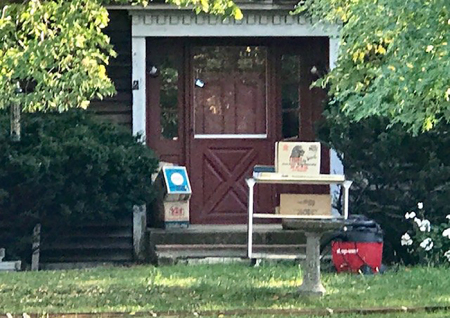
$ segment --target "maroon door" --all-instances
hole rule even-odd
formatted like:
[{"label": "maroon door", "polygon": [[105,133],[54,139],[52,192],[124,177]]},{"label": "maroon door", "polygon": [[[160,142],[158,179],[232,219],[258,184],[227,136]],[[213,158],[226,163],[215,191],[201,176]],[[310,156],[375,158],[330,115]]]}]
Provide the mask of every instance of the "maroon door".
[{"label": "maroon door", "polygon": [[[193,193],[191,201],[191,222],[196,224],[211,223],[227,224],[238,223],[245,223],[247,216],[248,189],[244,179],[251,176],[254,165],[259,164],[273,165],[274,159],[273,147],[274,143],[272,114],[269,106],[269,93],[267,88],[268,68],[266,47],[260,46],[198,46],[191,49],[190,79],[188,83],[191,89],[189,114],[191,126],[189,133],[189,157],[188,165]],[[257,189],[257,210],[264,212],[273,211],[273,201],[272,186],[262,186]]]},{"label": "maroon door", "polygon": [[[328,49],[328,38],[266,39],[221,39],[215,42],[227,45],[192,45],[207,42],[199,39],[171,39],[149,38],[147,42],[147,69],[149,73],[147,84],[148,117],[147,138],[148,145],[154,149],[161,160],[187,166],[193,192],[190,211],[192,224],[220,224],[246,223],[248,194],[245,178],[250,177],[255,164],[274,165],[274,144],[278,139],[309,141],[315,139],[313,127],[315,122],[320,119],[324,92],[316,88],[310,89],[311,82],[317,78],[310,71],[315,68],[321,70],[327,65]],[[328,187],[258,185],[255,189],[256,212],[273,213],[278,200],[277,193],[328,193]],[[327,149],[322,149],[322,173],[329,173],[329,159]],[[154,68],[159,71],[152,75],[149,71]],[[250,47],[242,44],[253,43]]]}]

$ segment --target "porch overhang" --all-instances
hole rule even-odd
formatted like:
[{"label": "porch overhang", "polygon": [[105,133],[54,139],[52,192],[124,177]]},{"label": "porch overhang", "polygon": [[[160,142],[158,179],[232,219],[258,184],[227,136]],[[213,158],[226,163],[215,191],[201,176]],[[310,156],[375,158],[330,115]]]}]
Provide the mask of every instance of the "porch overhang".
[{"label": "porch overhang", "polygon": [[291,15],[289,10],[271,10],[263,9],[243,10],[244,18],[239,20],[204,14],[196,14],[189,10],[129,10],[129,13],[132,17],[132,36],[135,37],[313,37],[318,36],[337,37],[339,33],[339,25],[313,23],[303,15]]},{"label": "porch overhang", "polygon": [[146,124],[146,78],[145,73],[146,63],[146,37],[329,37],[329,67],[333,68],[338,55],[339,33],[340,26],[336,24],[330,25],[315,23],[303,15],[290,15],[293,6],[282,6],[263,2],[259,4],[245,4],[241,6],[244,16],[241,20],[205,14],[196,14],[189,8],[177,8],[176,6],[160,4],[151,5],[145,8],[133,6],[112,6],[107,8],[111,10],[119,9],[128,11],[132,19],[132,76],[133,98],[133,134],[140,134],[145,142]]}]

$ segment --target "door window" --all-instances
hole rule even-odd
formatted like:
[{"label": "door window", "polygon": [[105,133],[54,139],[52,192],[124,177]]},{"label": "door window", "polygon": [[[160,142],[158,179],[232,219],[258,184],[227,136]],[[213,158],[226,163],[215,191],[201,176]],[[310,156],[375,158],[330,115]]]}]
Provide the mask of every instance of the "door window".
[{"label": "door window", "polygon": [[204,46],[193,48],[193,83],[194,138],[267,138],[267,93],[266,86],[267,52],[266,48],[261,46]]},{"label": "door window", "polygon": [[[181,58],[179,46],[172,42],[162,41],[150,47],[150,50],[147,62],[147,71],[150,77],[150,92],[158,105],[152,105],[152,107],[156,107],[159,112],[159,130],[158,135],[161,140],[178,140],[179,136],[179,126],[180,122],[179,115],[179,91],[180,83],[179,71],[181,67]],[[152,124],[155,125],[154,121]]]},{"label": "door window", "polygon": [[161,135],[162,138],[175,140],[178,139],[179,114],[178,109],[178,68],[174,60],[168,56],[161,62],[161,80],[160,103],[161,111],[160,115]]},{"label": "door window", "polygon": [[289,138],[298,138],[299,134],[300,110],[300,56],[292,54],[283,54],[281,57],[281,77],[280,75],[281,84],[282,120],[282,135],[284,139]]}]

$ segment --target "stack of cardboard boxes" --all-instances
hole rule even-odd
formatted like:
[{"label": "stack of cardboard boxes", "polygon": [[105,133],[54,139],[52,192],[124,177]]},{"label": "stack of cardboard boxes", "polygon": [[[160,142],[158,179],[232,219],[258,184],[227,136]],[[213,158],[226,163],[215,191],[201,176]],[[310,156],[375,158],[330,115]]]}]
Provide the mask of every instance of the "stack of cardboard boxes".
[{"label": "stack of cardboard boxes", "polygon": [[[283,177],[292,177],[313,179],[320,176],[321,146],[319,142],[277,142],[275,146],[275,172]],[[319,218],[328,218],[332,216],[331,207],[331,196],[328,194],[280,194],[280,206],[278,210],[280,214],[291,215],[296,215],[304,217]]]},{"label": "stack of cardboard boxes", "polygon": [[158,197],[156,201],[157,209],[159,211],[156,223],[160,226],[166,228],[187,228],[189,225],[189,202],[192,192],[186,168],[182,166],[177,166],[167,165],[162,167],[155,181],[155,185],[158,190]]}]

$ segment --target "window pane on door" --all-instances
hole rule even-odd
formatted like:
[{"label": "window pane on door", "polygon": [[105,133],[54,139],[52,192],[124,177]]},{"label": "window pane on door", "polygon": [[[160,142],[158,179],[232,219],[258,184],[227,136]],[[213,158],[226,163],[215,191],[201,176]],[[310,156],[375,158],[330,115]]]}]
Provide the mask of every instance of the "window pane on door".
[{"label": "window pane on door", "polygon": [[299,93],[300,89],[300,55],[295,55],[286,54],[281,56],[281,85],[282,107],[282,132],[283,138],[298,138],[299,134],[300,95]]},{"label": "window pane on door", "polygon": [[180,104],[180,96],[179,92],[180,84],[180,78],[179,73],[182,67],[182,57],[180,54],[180,46],[173,43],[173,41],[159,41],[149,48],[149,54],[147,58],[147,71],[150,76],[151,85],[150,93],[152,96],[154,116],[151,120],[156,121],[159,116],[159,123],[152,122],[152,126],[158,127],[158,138],[162,140],[176,140],[179,138]]},{"label": "window pane on door", "polygon": [[267,133],[266,114],[267,95],[266,90],[267,51],[265,47],[255,46],[205,46],[193,48],[193,72],[192,76],[194,111],[194,131],[196,135],[263,135]]},{"label": "window pane on door", "polygon": [[161,81],[160,102],[161,112],[160,116],[161,136],[166,139],[178,139],[178,71],[177,66],[171,58],[167,57],[161,64]]}]

